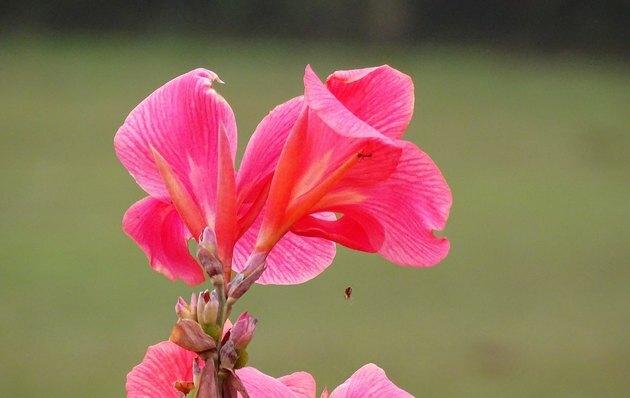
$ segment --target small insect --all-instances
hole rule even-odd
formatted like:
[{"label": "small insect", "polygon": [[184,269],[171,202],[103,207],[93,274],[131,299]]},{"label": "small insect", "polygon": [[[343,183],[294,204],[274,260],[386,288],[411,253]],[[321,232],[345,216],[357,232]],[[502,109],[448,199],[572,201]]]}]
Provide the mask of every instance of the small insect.
[{"label": "small insect", "polygon": [[352,288],[353,287],[349,286],[344,290],[344,296],[346,300],[349,300],[351,298],[352,292]]}]

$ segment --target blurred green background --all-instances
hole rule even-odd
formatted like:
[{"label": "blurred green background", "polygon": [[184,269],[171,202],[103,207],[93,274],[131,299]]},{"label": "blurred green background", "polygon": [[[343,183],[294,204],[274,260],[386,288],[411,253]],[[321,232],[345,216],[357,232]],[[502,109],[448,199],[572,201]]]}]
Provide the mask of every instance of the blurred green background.
[{"label": "blurred green background", "polygon": [[[319,388],[336,386],[363,364],[371,361],[384,368],[395,383],[418,396],[453,397],[619,397],[630,391],[630,235],[630,111],[630,77],[627,62],[610,56],[506,51],[477,46],[307,42],[284,40],[218,39],[203,35],[116,36],[15,34],[0,37],[0,313],[0,390],[5,397],[123,397],[125,374],[142,359],[147,346],[166,338],[175,319],[173,306],[178,295],[188,297],[192,289],[149,270],[144,254],[121,232],[120,218],[129,205],[144,196],[114,156],[112,136],[133,106],[168,79],[201,65],[216,71],[227,84],[218,88],[238,115],[241,151],[258,121],[275,105],[300,93],[304,64],[311,63],[322,78],[334,70],[387,63],[413,76],[416,87],[416,113],[406,136],[434,157],[453,189],[454,203],[446,234],[452,242],[451,254],[439,267],[419,270],[399,268],[378,257],[339,249],[334,265],[319,278],[297,287],[256,286],[236,308],[250,311],[261,319],[250,353],[251,364],[274,376],[305,369],[316,376]],[[351,300],[344,300],[343,292],[348,285],[355,289]]]}]

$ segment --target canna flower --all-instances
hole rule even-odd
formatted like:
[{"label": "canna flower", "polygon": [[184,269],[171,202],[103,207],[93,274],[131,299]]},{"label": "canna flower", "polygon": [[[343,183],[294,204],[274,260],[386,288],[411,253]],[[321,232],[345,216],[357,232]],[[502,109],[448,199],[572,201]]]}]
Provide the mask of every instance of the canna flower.
[{"label": "canna flower", "polygon": [[[450,249],[448,239],[434,236],[434,231],[444,229],[452,201],[450,189],[436,164],[414,144],[401,138],[413,114],[414,101],[413,84],[410,77],[388,66],[335,72],[323,84],[310,67],[306,68],[304,78],[305,94],[279,106],[264,119],[252,138],[243,159],[243,166],[257,165],[246,169],[265,173],[275,170],[269,186],[269,192],[252,256],[259,256],[272,253],[276,244],[288,234],[322,238],[360,251],[378,253],[394,263],[405,266],[420,267],[435,265],[445,257]],[[296,268],[270,263],[258,283],[289,284],[312,277],[318,272],[305,263]],[[243,173],[238,177],[247,180],[249,174]]]},{"label": "canna flower", "polygon": [[[171,279],[180,279],[193,286],[205,280],[202,269],[188,251],[188,240],[193,239],[198,241],[206,227],[213,232],[206,240],[204,249],[213,249],[211,254],[221,262],[226,280],[230,280],[232,262],[240,270],[251,250],[261,222],[256,223],[267,196],[271,174],[260,173],[274,167],[267,164],[272,158],[259,158],[256,163],[245,163],[237,173],[233,165],[237,146],[237,129],[234,114],[226,100],[214,89],[213,84],[221,81],[215,73],[204,69],[196,69],[170,81],[143,100],[129,115],[116,134],[114,141],[116,155],[138,184],[149,196],[137,202],[128,209],[123,219],[123,230],[138,244],[148,257],[151,267]],[[292,281],[296,283],[319,273],[331,263],[335,250],[333,243],[317,237],[300,236],[288,231],[267,256],[265,261],[274,268],[295,269],[306,266],[311,273],[293,272]],[[264,152],[266,141],[253,144],[251,151]],[[264,131],[278,126],[258,126],[266,136],[272,136],[274,132]]]},{"label": "canna flower", "polygon": [[[238,373],[248,393],[251,398],[316,398],[316,384],[311,375],[305,372],[298,372],[277,379],[262,373],[254,368],[244,368]],[[389,380],[383,370],[374,364],[367,364],[360,368],[349,378],[330,393],[325,389],[321,394],[320,398],[414,398],[411,394],[401,389]]]},{"label": "canna flower", "polygon": [[[195,373],[195,368],[200,360],[197,354],[186,350],[170,341],[165,341],[149,347],[146,354],[141,363],[134,367],[127,376],[126,386],[127,398],[182,398],[195,387],[195,378],[198,384],[200,368]],[[307,398],[306,391],[314,391],[315,383],[311,375],[302,371],[277,379],[267,375],[251,367],[245,367],[234,371],[244,386],[250,398],[281,397],[285,398],[292,397]]]},{"label": "canna flower", "polygon": [[[127,398],[180,398],[193,389],[200,372],[199,358],[194,352],[188,351],[169,341],[164,341],[148,348],[146,355],[140,364],[134,367],[128,375],[126,384]],[[316,382],[308,372],[298,372],[278,378],[267,375],[252,367],[245,367],[235,371],[250,398],[316,398]],[[388,379],[384,371],[375,365],[368,364],[356,371],[349,379],[329,393],[325,389],[320,398],[412,398],[412,395],[399,388]]]}]

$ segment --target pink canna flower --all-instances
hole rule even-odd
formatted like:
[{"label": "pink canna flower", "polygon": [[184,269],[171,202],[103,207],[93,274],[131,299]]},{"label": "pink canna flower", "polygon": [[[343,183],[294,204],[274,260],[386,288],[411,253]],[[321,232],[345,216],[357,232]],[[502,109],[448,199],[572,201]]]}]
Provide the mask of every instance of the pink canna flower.
[{"label": "pink canna flower", "polygon": [[[251,174],[255,169],[265,176],[274,170],[259,232],[254,243],[254,254],[274,253],[277,242],[288,234],[324,238],[357,250],[379,253],[390,261],[405,266],[422,267],[437,264],[447,255],[450,246],[447,239],[434,236],[433,231],[444,229],[452,201],[450,189],[440,171],[431,159],[414,144],[401,138],[412,116],[414,103],[413,84],[408,76],[388,66],[335,72],[323,84],[310,67],[306,68],[304,79],[305,94],[279,106],[263,120],[252,138],[244,156],[243,165]],[[258,283],[287,284],[313,277],[324,269],[313,269],[306,262],[297,267],[270,263]],[[246,172],[239,173],[238,186],[246,185],[253,178]],[[332,212],[341,215],[337,219]]]},{"label": "pink canna flower", "polygon": [[[128,375],[126,384],[127,398],[180,398],[185,396],[182,390],[183,386],[192,386],[195,378],[193,362],[198,359],[195,353],[188,351],[169,341],[164,341],[148,348],[146,355],[140,364],[134,367]],[[250,398],[316,398],[316,385],[312,376],[305,372],[298,372],[278,378],[267,375],[252,367],[235,370]],[[384,371],[375,365],[368,364],[356,371],[349,379],[329,393],[325,391],[321,394],[321,398],[412,398],[412,395],[399,388],[387,378]]]},{"label": "pink canna flower", "polygon": [[[193,370],[193,362],[199,359],[195,353],[184,349],[170,341],[165,341],[149,347],[145,356],[141,363],[133,368],[127,376],[126,389],[128,398],[180,398],[185,396],[181,386],[193,385],[195,377]],[[293,397],[298,398],[315,397],[315,383],[311,375],[305,372],[299,372],[277,379],[267,375],[250,366],[235,371],[251,398],[289,398]]]},{"label": "pink canna flower", "polygon": [[[172,80],[151,94],[132,111],[118,131],[114,140],[117,156],[136,181],[149,195],[130,207],[123,218],[123,229],[145,252],[152,267],[171,279],[180,279],[191,285],[204,281],[203,272],[188,250],[187,242],[192,238],[198,240],[203,230],[208,226],[214,232],[217,256],[224,265],[225,277],[229,281],[232,262],[240,269],[251,249],[260,224],[255,222],[267,196],[271,174],[263,172],[274,168],[265,162],[275,162],[273,158],[259,158],[256,163],[246,162],[237,175],[234,168],[234,160],[237,144],[236,122],[231,107],[213,87],[213,82],[221,82],[216,73],[203,69],[196,69]],[[276,244],[277,248],[267,256],[267,262],[271,267],[291,270],[306,266],[311,272],[295,272],[285,279],[297,283],[320,272],[330,264],[335,252],[334,244],[323,239],[297,235],[289,232]],[[265,150],[254,145],[256,153]],[[268,145],[266,140],[257,145]]]}]

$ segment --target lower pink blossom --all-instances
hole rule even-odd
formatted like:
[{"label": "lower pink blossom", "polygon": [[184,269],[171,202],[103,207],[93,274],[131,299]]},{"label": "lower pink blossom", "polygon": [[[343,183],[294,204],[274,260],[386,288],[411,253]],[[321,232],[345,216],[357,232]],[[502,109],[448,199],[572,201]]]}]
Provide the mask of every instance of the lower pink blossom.
[{"label": "lower pink blossom", "polygon": [[[126,384],[127,398],[181,398],[186,395],[175,388],[176,384],[185,384],[193,381],[193,362],[198,355],[180,347],[170,341],[165,341],[149,347],[143,361],[128,374]],[[312,376],[306,372],[298,372],[277,378],[267,375],[252,367],[245,367],[235,371],[251,398],[316,398],[316,384]],[[329,393],[325,389],[320,398],[414,398],[411,394],[401,389],[388,379],[384,371],[374,364],[367,364],[362,367],[343,383]]]}]

